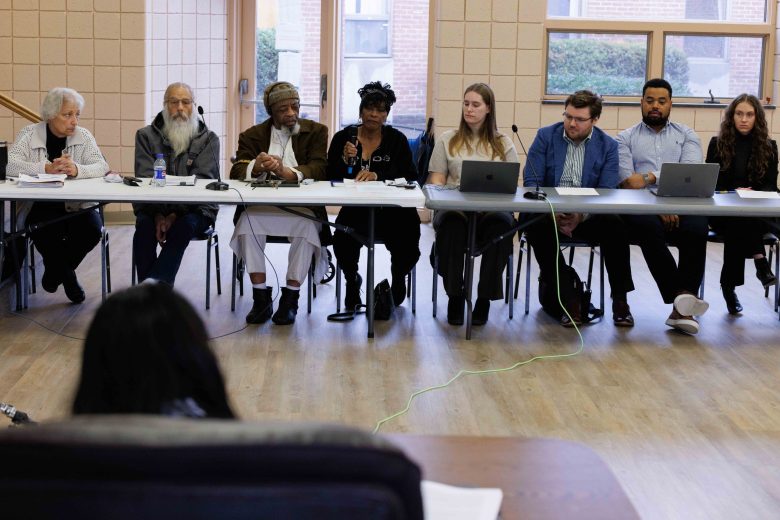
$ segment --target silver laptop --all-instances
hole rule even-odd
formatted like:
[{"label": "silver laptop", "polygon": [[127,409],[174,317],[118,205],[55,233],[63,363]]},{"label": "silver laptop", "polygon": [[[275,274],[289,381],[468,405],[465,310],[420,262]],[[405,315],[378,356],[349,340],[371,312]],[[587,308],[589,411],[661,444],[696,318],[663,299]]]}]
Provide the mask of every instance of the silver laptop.
[{"label": "silver laptop", "polygon": [[460,187],[460,192],[513,194],[517,192],[520,167],[520,162],[486,161],[463,160],[462,165]]},{"label": "silver laptop", "polygon": [[667,197],[689,197],[708,198],[713,196],[717,181],[720,165],[713,163],[662,163],[660,175],[657,187],[651,187],[650,191],[658,196]]}]

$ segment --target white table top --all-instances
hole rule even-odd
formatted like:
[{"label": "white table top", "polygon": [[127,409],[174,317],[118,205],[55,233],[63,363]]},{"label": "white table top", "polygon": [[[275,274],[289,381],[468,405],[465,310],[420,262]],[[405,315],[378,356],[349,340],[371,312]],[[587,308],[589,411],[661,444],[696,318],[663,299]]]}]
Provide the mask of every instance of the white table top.
[{"label": "white table top", "polygon": [[[738,194],[715,194],[712,198],[658,197],[646,190],[598,189],[598,196],[558,195],[555,188],[540,188],[546,193],[556,212],[575,212],[613,214],[666,214],[724,216],[780,217],[780,199],[742,199]],[[457,190],[447,189],[426,186],[424,190],[426,197],[426,207],[433,209],[442,209],[472,211],[506,211],[530,213],[542,213],[551,211],[548,202],[525,199],[522,195],[527,191],[534,191],[534,188],[519,188],[515,194],[497,194],[463,193]]]},{"label": "white table top", "polygon": [[425,199],[421,188],[408,189],[386,186],[346,187],[332,187],[329,181],[322,181],[294,188],[252,188],[243,181],[231,180],[227,181],[231,189],[224,191],[205,190],[205,186],[209,181],[199,179],[195,186],[178,186],[152,187],[145,181],[138,187],[128,186],[122,183],[108,183],[101,178],[66,181],[62,188],[21,188],[9,178],[5,183],[0,183],[0,200],[24,201],[29,200],[45,200],[119,202],[213,203],[233,205],[243,204],[286,205],[310,205],[424,207]]}]

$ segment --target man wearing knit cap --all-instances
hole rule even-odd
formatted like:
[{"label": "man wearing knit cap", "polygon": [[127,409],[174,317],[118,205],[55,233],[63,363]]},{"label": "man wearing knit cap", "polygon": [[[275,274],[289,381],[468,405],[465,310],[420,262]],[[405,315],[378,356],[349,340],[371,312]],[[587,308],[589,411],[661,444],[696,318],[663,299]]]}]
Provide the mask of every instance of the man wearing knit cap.
[{"label": "man wearing knit cap", "polygon": [[[247,323],[262,324],[270,318],[277,325],[293,324],[298,309],[299,289],[308,272],[312,256],[315,260],[315,280],[321,280],[327,268],[327,255],[323,249],[330,241],[330,228],[312,220],[285,212],[277,208],[255,206],[244,210],[239,206],[234,219],[235,229],[230,244],[236,255],[244,261],[253,287],[253,306],[246,318]],[[266,86],[263,99],[266,110],[270,115],[268,119],[240,134],[236,159],[230,173],[232,179],[255,180],[272,179],[295,182],[308,178],[324,181],[327,161],[327,128],[323,125],[307,119],[299,119],[300,102],[297,90],[291,83],[280,81]],[[277,312],[272,312],[272,288],[266,285],[266,265],[264,251],[267,235],[287,237],[290,241],[286,279],[286,287],[282,287]],[[323,220],[328,220],[324,207],[292,209],[308,212]]]}]

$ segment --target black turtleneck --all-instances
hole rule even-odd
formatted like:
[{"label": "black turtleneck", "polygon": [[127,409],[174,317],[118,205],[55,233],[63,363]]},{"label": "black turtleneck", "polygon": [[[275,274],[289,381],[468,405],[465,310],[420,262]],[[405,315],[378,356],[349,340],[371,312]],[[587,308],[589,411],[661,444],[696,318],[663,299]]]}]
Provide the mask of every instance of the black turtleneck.
[{"label": "black turtleneck", "polygon": [[53,134],[48,124],[46,126],[46,144],[48,160],[51,162],[60,157],[66,146],[67,137],[58,137]]},{"label": "black turtleneck", "polygon": [[744,135],[738,132],[735,138],[735,153],[733,159],[731,168],[734,187],[747,187],[751,186],[748,169],[748,165],[752,150],[753,138],[752,134]]}]

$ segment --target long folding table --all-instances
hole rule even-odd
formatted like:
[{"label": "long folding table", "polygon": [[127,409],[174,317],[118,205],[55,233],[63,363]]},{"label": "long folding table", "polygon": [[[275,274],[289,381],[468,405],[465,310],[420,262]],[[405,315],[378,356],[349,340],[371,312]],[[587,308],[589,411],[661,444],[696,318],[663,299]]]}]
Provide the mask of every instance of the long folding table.
[{"label": "long folding table", "polygon": [[[0,201],[22,202],[27,201],[91,201],[103,203],[117,202],[134,203],[175,203],[194,204],[213,203],[227,205],[259,205],[283,207],[322,206],[355,206],[366,207],[369,211],[368,237],[353,236],[368,248],[366,279],[368,338],[374,338],[374,317],[373,298],[374,276],[374,249],[375,245],[374,228],[375,209],[383,207],[424,207],[425,199],[420,187],[410,189],[373,183],[335,187],[325,180],[298,187],[252,187],[246,182],[234,180],[227,181],[230,187],[228,191],[213,191],[205,189],[206,181],[200,180],[193,186],[176,186],[154,187],[145,182],[138,186],[129,186],[122,183],[110,183],[99,178],[71,181],[66,181],[62,188],[22,188],[12,179],[0,184]],[[5,244],[4,226],[0,226],[0,258]],[[0,205],[0,222],[4,222],[5,203]],[[16,231],[12,217],[12,232]],[[17,302],[21,290],[17,287]]]},{"label": "long folding table", "polygon": [[598,189],[596,195],[560,195],[555,188],[546,187],[541,188],[547,195],[546,200],[533,200],[524,198],[524,193],[534,191],[534,188],[519,188],[515,194],[500,194],[466,193],[447,187],[426,185],[423,190],[426,197],[426,207],[435,210],[452,210],[463,211],[468,217],[468,232],[466,258],[465,286],[467,307],[466,320],[466,339],[471,339],[472,313],[472,294],[476,225],[476,213],[484,211],[501,211],[540,214],[551,212],[550,203],[556,212],[572,212],[610,214],[664,214],[751,217],[780,217],[780,199],[746,199],[735,193],[716,194],[711,198],[659,197],[646,190]]}]

